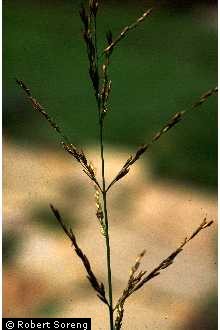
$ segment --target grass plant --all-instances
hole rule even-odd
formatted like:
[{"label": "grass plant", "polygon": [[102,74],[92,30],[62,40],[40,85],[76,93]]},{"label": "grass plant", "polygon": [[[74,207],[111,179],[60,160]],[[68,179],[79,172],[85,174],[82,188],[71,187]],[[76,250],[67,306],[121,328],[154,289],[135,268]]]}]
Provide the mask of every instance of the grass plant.
[{"label": "grass plant", "polygon": [[146,11],[131,24],[126,26],[115,38],[110,30],[106,34],[106,44],[103,50],[98,50],[97,33],[97,17],[99,9],[99,0],[89,0],[87,6],[82,5],[80,11],[80,15],[83,27],[83,36],[86,47],[89,65],[88,70],[97,106],[97,115],[101,169],[101,179],[99,179],[94,166],[88,159],[83,150],[73,144],[63,131],[51,117],[44,107],[38,102],[27,85],[22,80],[16,79],[18,85],[22,88],[34,109],[42,115],[59,136],[62,147],[71,157],[79,163],[82,169],[94,186],[95,190],[96,214],[106,246],[107,290],[102,282],[99,281],[92,268],[91,263],[78,244],[72,229],[67,227],[60,211],[51,204],[50,206],[53,213],[68,239],[70,240],[73,248],[77,255],[81,260],[85,269],[89,282],[99,298],[107,307],[109,316],[109,329],[113,330],[118,330],[122,328],[125,304],[127,299],[151,280],[160,275],[162,271],[169,267],[187,244],[204,229],[212,225],[213,220],[209,220],[205,217],[197,229],[179,245],[175,251],[174,251],[150,272],[139,270],[141,261],[145,254],[145,250],[140,253],[131,269],[127,284],[118,300],[114,304],[113,297],[112,275],[111,264],[111,249],[115,248],[111,245],[109,231],[110,221],[108,215],[108,191],[119,181],[128,174],[131,168],[149,148],[153,146],[162,136],[175,126],[192,111],[199,109],[210,97],[217,93],[217,87],[211,89],[199,97],[197,101],[187,108],[177,112],[172,116],[152,138],[149,142],[139,147],[135,153],[129,157],[118,173],[110,182],[106,182],[105,150],[104,135],[105,131],[106,119],[110,111],[110,97],[112,89],[112,82],[109,75],[110,66],[113,54],[127,35],[150,17],[152,13],[152,8]]}]

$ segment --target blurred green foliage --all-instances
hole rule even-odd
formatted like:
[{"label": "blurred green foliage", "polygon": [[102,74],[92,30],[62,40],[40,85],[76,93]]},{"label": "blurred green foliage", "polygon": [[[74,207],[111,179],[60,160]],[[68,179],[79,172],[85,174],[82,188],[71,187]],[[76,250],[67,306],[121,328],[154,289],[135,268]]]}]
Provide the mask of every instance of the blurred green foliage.
[{"label": "blurred green foliage", "polygon": [[55,317],[53,316],[58,314],[57,313],[61,312],[61,311],[64,307],[64,306],[60,301],[60,297],[56,297],[51,297],[42,301],[41,302],[34,312],[34,316],[37,317]]},{"label": "blurred green foliage", "polygon": [[3,232],[2,241],[2,259],[4,267],[10,265],[8,264],[12,264],[17,257],[18,252],[21,247],[22,238],[21,237],[18,233],[11,231],[5,231],[7,232]]},{"label": "blurred green foliage", "polygon": [[[33,210],[32,209],[33,215],[31,218],[32,222],[40,227],[41,227],[49,232],[47,233],[54,233],[54,231],[61,231],[60,225],[54,216],[51,210],[48,205],[44,205],[40,204],[41,205],[36,206],[36,204]],[[78,224],[79,226],[79,221],[75,220],[74,218],[74,222],[71,216],[71,219],[69,215],[64,213],[63,216],[65,218],[65,222],[67,226],[70,226],[74,231]]]},{"label": "blurred green foliage", "polygon": [[[26,102],[22,93],[16,86],[14,78],[23,79],[31,89],[33,93],[66,132],[74,143],[82,146],[96,143],[98,133],[95,101],[88,77],[86,53],[81,34],[81,24],[78,13],[79,1],[50,2],[22,0],[18,2],[6,0],[3,5],[4,34],[3,43],[4,70],[3,75],[4,92],[3,117],[5,135],[12,137],[19,143],[27,143],[40,145],[55,144],[55,135],[41,117],[32,111],[31,106]],[[211,18],[205,22],[191,12],[177,12],[157,9],[150,18],[123,41],[112,56],[111,75],[113,86],[111,101],[111,110],[106,118],[105,137],[108,144],[131,147],[131,151],[141,144],[147,142],[152,136],[174,112],[181,110],[196,100],[203,93],[217,84],[217,30],[211,23]],[[200,185],[205,188],[217,188],[217,98],[213,97],[199,111],[189,114],[188,118],[166,136],[146,155],[145,160],[152,162],[155,174],[161,177],[188,181]],[[100,50],[105,45],[105,31],[111,28],[114,36],[127,24],[133,22],[135,18],[143,12],[143,3],[135,2],[135,7],[118,1],[116,5],[104,4],[100,10],[98,25]]]}]

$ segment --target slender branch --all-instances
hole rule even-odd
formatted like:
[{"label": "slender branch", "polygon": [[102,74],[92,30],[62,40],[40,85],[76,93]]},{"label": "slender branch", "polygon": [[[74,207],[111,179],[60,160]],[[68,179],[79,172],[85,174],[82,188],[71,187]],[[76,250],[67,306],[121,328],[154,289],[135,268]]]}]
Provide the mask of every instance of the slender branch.
[{"label": "slender branch", "polygon": [[148,10],[140,17],[133,23],[130,25],[125,27],[117,37],[112,42],[109,46],[104,49],[104,53],[108,53],[110,54],[117,44],[127,35],[129,31],[133,30],[135,28],[142,22],[151,14],[152,10],[152,8]]},{"label": "slender branch", "polygon": [[116,176],[109,185],[107,189],[107,191],[118,181],[126,175],[127,175],[131,167],[143,154],[145,152],[158,140],[166,133],[183,119],[188,112],[193,109],[196,109],[209,99],[209,97],[217,93],[219,88],[215,87],[202,95],[199,99],[199,100],[192,104],[188,109],[178,112],[172,116],[170,120],[154,135],[150,142],[138,148],[138,149],[135,155],[130,157],[123,166],[122,168]]},{"label": "slender branch", "polygon": [[78,150],[75,146],[71,144],[67,144],[63,142],[61,143],[66,151],[74,158],[80,163],[83,168],[83,172],[95,183],[100,190],[100,191],[102,190],[100,185],[96,177],[94,168],[92,164],[87,159],[83,151],[84,150]]},{"label": "slender branch", "polygon": [[142,280],[132,291],[130,294],[131,294],[141,288],[144,284],[148,282],[155,277],[159,275],[161,271],[172,265],[177,255],[182,252],[184,246],[187,244],[204,229],[210,227],[213,223],[213,221],[209,221],[208,223],[205,217],[204,219],[200,225],[192,234],[189,238],[186,237],[182,244],[172,253],[164,260],[152,271],[144,278]]},{"label": "slender branch", "polygon": [[[149,16],[152,10],[151,8],[147,11],[133,23],[130,25],[125,27],[119,35],[113,40],[112,34],[111,30],[106,33],[106,37],[108,46],[104,49],[104,51],[102,55],[105,55],[105,58],[104,63],[102,67],[103,77],[103,85],[100,94],[100,99],[102,103],[102,109],[100,113],[101,113],[102,118],[104,118],[108,110],[108,101],[112,86],[112,82],[111,81],[108,77],[108,70],[110,63],[110,57],[115,47],[127,34],[127,33],[135,28]],[[97,54],[97,62],[98,60],[99,56]]]},{"label": "slender branch", "polygon": [[128,284],[122,295],[119,299],[114,309],[117,311],[116,324],[115,322],[116,330],[121,330],[122,321],[124,313],[124,304],[128,297],[141,288],[144,284],[148,282],[152,279],[160,275],[161,271],[167,268],[172,265],[174,261],[178,254],[182,252],[185,245],[187,244],[204,229],[209,227],[213,224],[213,220],[208,222],[205,217],[204,219],[197,229],[193,232],[189,238],[186,237],[182,244],[155,268],[147,275],[144,277],[147,272],[140,271],[138,275],[134,276],[134,272],[135,273],[139,267],[140,261],[144,254],[142,253],[137,260],[135,265],[132,269]]},{"label": "slender branch", "polygon": [[65,150],[79,162],[83,168],[83,170],[88,177],[95,183],[100,190],[101,190],[101,188],[98,181],[95,176],[94,170],[92,166],[88,161],[83,151],[82,150],[78,150],[73,144],[71,144],[67,136],[63,133],[61,129],[57,124],[51,117],[45,109],[32,95],[30,90],[24,82],[20,80],[16,79],[17,84],[23,89],[31,103],[34,109],[35,110],[41,114],[47,121],[51,127],[55,130],[62,139],[61,144]]},{"label": "slender branch", "polygon": [[90,283],[94,290],[98,293],[97,295],[100,300],[104,303],[109,306],[108,302],[105,295],[105,290],[104,285],[103,283],[98,281],[96,277],[91,268],[90,262],[86,256],[79,247],[76,241],[75,235],[73,233],[71,228],[69,229],[68,230],[58,210],[53,207],[53,205],[50,205],[52,211],[55,217],[62,228],[66,235],[70,240],[71,241],[77,255],[78,255],[82,262],[85,268],[87,273],[87,277]]},{"label": "slender branch", "polygon": [[146,283],[148,282],[155,277],[159,275],[161,271],[167,268],[171,265],[172,265],[174,261],[178,254],[182,252],[185,245],[187,244],[204,229],[208,228],[209,227],[213,224],[212,220],[208,222],[207,221],[205,217],[204,219],[198,228],[193,232],[189,238],[186,237],[185,239],[177,249],[173,252],[165,259],[155,268],[144,278],[142,280],[131,292],[130,295],[139,289]]},{"label": "slender branch", "polygon": [[122,325],[122,321],[124,313],[124,304],[130,293],[136,285],[138,283],[139,283],[142,278],[146,273],[146,270],[145,272],[141,271],[136,275],[135,275],[139,268],[141,260],[144,256],[146,252],[145,250],[141,252],[141,253],[137,258],[134,265],[131,269],[129,278],[127,286],[124,290],[121,297],[119,299],[117,304],[114,309],[115,310],[117,311],[117,314],[115,322],[115,328],[116,330],[120,330]]},{"label": "slender branch", "polygon": [[34,109],[35,110],[41,114],[48,122],[50,125],[60,136],[66,143],[70,143],[68,138],[67,137],[62,131],[61,129],[57,124],[50,116],[46,111],[44,107],[33,97],[31,91],[27,85],[21,80],[16,79],[17,84],[21,87],[26,94],[28,99],[29,99]]}]

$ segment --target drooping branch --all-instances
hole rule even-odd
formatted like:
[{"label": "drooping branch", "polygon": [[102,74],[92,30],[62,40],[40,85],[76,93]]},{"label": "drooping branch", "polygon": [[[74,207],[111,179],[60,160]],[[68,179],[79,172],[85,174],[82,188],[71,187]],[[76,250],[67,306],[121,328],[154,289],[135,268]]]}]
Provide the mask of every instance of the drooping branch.
[{"label": "drooping branch", "polygon": [[61,129],[57,124],[51,117],[45,109],[32,95],[31,91],[27,85],[21,80],[16,79],[17,84],[21,87],[26,94],[27,97],[30,101],[32,105],[32,107],[44,117],[52,128],[57,132],[62,139],[63,140],[67,142],[65,143],[69,143],[69,139],[64,134]]},{"label": "drooping branch", "polygon": [[88,177],[96,184],[99,189],[101,189],[101,188],[96,178],[93,168],[91,164],[87,159],[83,151],[78,149],[72,144],[70,142],[66,135],[65,136],[61,129],[57,124],[51,117],[45,109],[32,95],[31,91],[23,81],[16,79],[17,84],[23,89],[31,103],[34,109],[35,110],[41,114],[47,121],[52,128],[56,131],[62,140],[61,139],[61,144],[63,147],[65,151],[66,151],[80,163],[83,168],[83,170]]},{"label": "drooping branch", "polygon": [[148,149],[166,133],[180,122],[190,110],[195,109],[196,109],[209,99],[209,97],[217,93],[219,88],[215,87],[202,95],[199,99],[199,100],[192,104],[188,109],[178,112],[172,116],[170,120],[154,135],[150,142],[144,145],[139,147],[134,156],[130,156],[130,157],[123,166],[122,168],[113,180],[109,185],[107,189],[108,190],[118,181],[122,178],[129,172],[130,168]]},{"label": "drooping branch", "polygon": [[75,235],[73,233],[71,227],[69,230],[66,226],[58,210],[53,207],[53,205],[50,205],[52,211],[54,215],[58,222],[61,226],[66,235],[70,240],[74,248],[76,253],[81,260],[84,266],[87,273],[87,277],[92,287],[97,293],[98,298],[104,303],[108,305],[109,307],[109,304],[106,298],[104,285],[103,283],[98,281],[97,278],[91,268],[90,262],[86,256],[82,251],[78,245],[76,241]]}]

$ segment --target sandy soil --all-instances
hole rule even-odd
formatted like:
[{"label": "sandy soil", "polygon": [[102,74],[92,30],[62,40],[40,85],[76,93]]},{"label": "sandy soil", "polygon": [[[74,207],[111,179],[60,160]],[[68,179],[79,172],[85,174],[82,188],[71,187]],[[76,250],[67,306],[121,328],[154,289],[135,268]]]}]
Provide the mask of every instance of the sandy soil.
[{"label": "sandy soil", "polygon": [[[98,300],[86,280],[84,270],[79,260],[72,252],[70,245],[61,230],[45,230],[40,215],[33,211],[40,205],[46,208],[49,203],[53,203],[60,211],[77,223],[73,227],[79,244],[91,262],[97,277],[105,282],[105,246],[95,215],[94,190],[87,177],[81,173],[80,167],[61,151],[31,150],[8,142],[4,146],[4,232],[18,235],[20,242],[17,254],[13,261],[4,267],[4,296],[3,300],[4,310],[4,317],[37,317],[44,316],[43,306],[49,300],[55,303],[55,311],[49,316],[58,317],[91,317],[93,329],[108,329],[106,307]],[[115,302],[125,286],[130,268],[137,256],[145,248],[147,252],[142,264],[142,269],[149,271],[174,250],[182,241],[189,234],[200,224],[205,215],[210,219],[217,220],[217,203],[216,196],[207,194],[182,184],[178,186],[170,183],[157,181],[151,175],[150,166],[147,172],[140,160],[126,178],[113,187],[109,195],[109,207],[114,297]],[[216,265],[216,245],[217,227],[216,222],[211,228],[204,231],[188,245],[173,265],[129,299],[126,306],[123,329],[135,330],[150,329],[177,330],[190,329],[187,322],[200,312],[203,301],[210,294],[215,293],[217,276]],[[127,156],[126,150],[121,153],[109,149],[107,156],[108,164],[108,181],[116,173]],[[98,162],[98,156],[94,150],[88,150],[89,157],[94,160],[94,164]],[[51,214],[51,222],[55,221]]]}]

